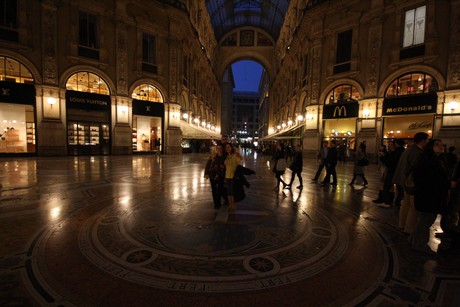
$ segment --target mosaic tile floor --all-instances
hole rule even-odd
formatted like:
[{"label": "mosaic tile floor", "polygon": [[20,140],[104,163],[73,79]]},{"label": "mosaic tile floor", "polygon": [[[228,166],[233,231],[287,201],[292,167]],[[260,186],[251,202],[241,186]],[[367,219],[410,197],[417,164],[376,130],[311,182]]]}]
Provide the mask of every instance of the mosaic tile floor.
[{"label": "mosaic tile floor", "polygon": [[[460,306],[460,251],[456,247],[433,256],[413,252],[407,244],[407,237],[397,228],[397,212],[394,208],[382,209],[372,203],[380,186],[375,164],[367,167],[368,187],[346,185],[351,177],[352,163],[338,164],[338,187],[324,186],[309,182],[317,167],[317,160],[304,160],[304,189],[272,191],[275,180],[270,170],[270,158],[247,152],[244,165],[255,170],[257,174],[247,177],[251,185],[235,212],[214,209],[208,181],[202,177],[207,154],[195,154],[176,156],[137,156],[34,158],[0,159],[0,181],[2,188],[0,199],[0,306],[427,306]],[[435,233],[441,231],[438,222],[432,226],[431,246],[435,250],[449,242],[435,237]],[[289,180],[291,174],[288,170],[284,176]]]}]

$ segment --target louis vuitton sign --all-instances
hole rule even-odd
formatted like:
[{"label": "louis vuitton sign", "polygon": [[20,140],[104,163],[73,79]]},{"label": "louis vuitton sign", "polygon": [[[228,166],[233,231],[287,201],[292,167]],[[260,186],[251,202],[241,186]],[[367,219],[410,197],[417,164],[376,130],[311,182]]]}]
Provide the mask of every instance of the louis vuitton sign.
[{"label": "louis vuitton sign", "polygon": [[67,108],[73,109],[92,110],[106,111],[110,111],[111,104],[111,100],[110,96],[98,94],[67,90],[65,95],[66,99]]},{"label": "louis vuitton sign", "polygon": [[20,104],[35,105],[36,100],[36,96],[35,87],[33,84],[26,84],[10,82],[0,81],[0,102],[16,103]]},{"label": "louis vuitton sign", "polygon": [[146,101],[133,99],[132,106],[132,111],[134,115],[141,115],[157,117],[164,117],[164,104],[162,103]]},{"label": "louis vuitton sign", "polygon": [[358,117],[359,109],[359,104],[357,103],[346,103],[342,104],[329,104],[324,106],[323,111],[323,119],[328,119],[349,118],[354,118]]}]

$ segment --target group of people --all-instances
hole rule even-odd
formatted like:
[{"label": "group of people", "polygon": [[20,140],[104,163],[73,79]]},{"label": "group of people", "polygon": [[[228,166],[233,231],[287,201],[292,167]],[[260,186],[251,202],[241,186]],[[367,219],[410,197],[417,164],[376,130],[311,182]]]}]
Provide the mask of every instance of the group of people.
[{"label": "group of people", "polygon": [[277,184],[273,188],[274,191],[278,192],[281,184],[283,185],[283,189],[290,189],[297,175],[299,182],[299,186],[297,186],[297,189],[303,189],[303,180],[301,175],[303,167],[302,145],[296,145],[294,154],[290,160],[291,162],[289,168],[292,172],[291,179],[289,183],[287,183],[280,177],[284,174],[287,167],[287,161],[289,156],[286,155],[286,151],[283,144],[278,143],[272,159],[274,163],[273,164],[273,171],[277,180]]},{"label": "group of people", "polygon": [[[458,224],[458,215],[460,200],[460,185],[456,185],[460,178],[460,170],[455,153],[455,148],[451,147],[447,152],[441,140],[437,139],[429,139],[429,135],[423,132],[415,133],[412,145],[406,149],[404,140],[392,140],[388,142],[388,149],[382,147],[379,153],[379,168],[381,172],[382,184],[378,198],[372,201],[381,207],[389,207],[393,205],[399,209],[399,226],[401,230],[409,235],[409,242],[413,249],[431,254],[434,253],[428,245],[430,234],[430,228],[438,214],[443,214],[444,227],[449,227],[451,233],[460,232]],[[221,142],[216,145],[216,151],[209,157],[205,170],[205,177],[210,179],[215,209],[221,208],[222,198],[230,211],[236,210],[234,195],[235,189],[234,185],[236,176],[242,157],[228,141],[228,136],[223,136]],[[288,166],[286,152],[282,144],[277,144],[273,157],[273,170],[277,182],[273,189],[278,192],[281,186],[285,189],[290,189],[297,176],[299,182],[298,189],[303,189],[302,171],[303,167],[302,146],[296,145],[294,154]],[[322,171],[326,167],[326,174],[321,182],[324,185],[337,185],[336,167],[338,159],[338,153],[335,140],[323,142],[319,155],[320,164],[312,181],[317,182]],[[363,172],[368,162],[365,143],[360,143],[354,155],[353,178],[349,184],[354,186],[356,177],[361,177],[363,186],[369,184]],[[288,167],[292,173],[289,184],[284,180],[282,176]]]},{"label": "group of people", "polygon": [[458,230],[458,204],[460,200],[460,191],[455,183],[460,179],[460,170],[458,166],[454,147],[450,147],[447,153],[444,145],[440,139],[429,139],[429,135],[423,132],[415,133],[412,145],[405,150],[405,141],[400,139],[388,141],[388,149],[382,146],[379,152],[379,170],[382,180],[382,186],[377,199],[373,200],[379,207],[388,208],[394,205],[399,210],[398,225],[403,232],[409,235],[408,241],[413,249],[419,251],[430,254],[435,254],[428,244],[430,237],[430,228],[440,213],[443,217],[444,225],[452,230],[451,235]]},{"label": "group of people", "polygon": [[236,211],[236,206],[234,196],[234,179],[237,168],[240,164],[242,157],[235,149],[233,145],[228,142],[228,136],[223,135],[220,142],[215,147],[215,152],[210,155],[205,168],[205,178],[210,179],[213,200],[215,209],[220,209],[222,205],[222,200],[224,201],[224,205],[228,206],[228,211]]}]

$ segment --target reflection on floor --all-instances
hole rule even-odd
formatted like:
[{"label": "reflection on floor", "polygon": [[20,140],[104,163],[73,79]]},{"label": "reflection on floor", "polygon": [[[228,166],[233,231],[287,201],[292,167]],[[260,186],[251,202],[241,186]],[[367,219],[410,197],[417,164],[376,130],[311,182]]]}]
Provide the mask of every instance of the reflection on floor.
[{"label": "reflection on floor", "polygon": [[[292,190],[271,191],[276,179],[270,171],[270,158],[249,153],[245,157],[245,165],[257,172],[248,178],[251,186],[235,212],[228,212],[224,209],[214,210],[208,181],[203,178],[203,168],[208,155],[156,156],[29,158],[0,159],[0,182],[3,186],[0,199],[0,306],[237,306],[323,306],[366,305],[459,306],[460,271],[459,250],[439,251],[435,257],[410,250],[406,236],[397,228],[397,210],[380,208],[371,202],[377,195],[380,185],[375,164],[367,168],[369,187],[347,185],[351,177],[352,163],[338,164],[338,187],[320,185],[309,181],[317,168],[317,160],[304,160],[304,190],[295,189],[299,182],[295,179]],[[433,235],[441,229],[435,223],[431,245],[435,251],[441,241]],[[289,180],[290,170],[284,176]]]}]

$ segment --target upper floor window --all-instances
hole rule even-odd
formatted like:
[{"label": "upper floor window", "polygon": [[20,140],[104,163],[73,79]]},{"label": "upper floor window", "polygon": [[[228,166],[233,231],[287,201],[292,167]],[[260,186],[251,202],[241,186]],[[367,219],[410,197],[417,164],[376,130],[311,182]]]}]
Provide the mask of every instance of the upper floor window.
[{"label": "upper floor window", "polygon": [[147,33],[143,33],[142,36],[142,70],[148,72],[156,74],[157,72],[157,68],[156,63],[157,65],[156,50],[156,37],[153,35]]},{"label": "upper floor window", "polygon": [[5,57],[0,57],[0,81],[14,82],[19,83],[29,83],[34,84],[34,79],[31,73],[24,65],[17,61],[11,58]]},{"label": "upper floor window", "polygon": [[98,94],[109,95],[110,93],[107,83],[101,78],[97,75],[86,71],[82,71],[74,74],[70,76],[66,83],[66,89],[71,90]]},{"label": "upper floor window", "polygon": [[335,60],[334,73],[340,73],[350,71],[351,67],[351,63],[352,41],[352,30],[348,30],[338,34],[337,39],[336,59]]},{"label": "upper floor window", "polygon": [[79,40],[78,55],[82,56],[99,60],[98,41],[98,26],[97,19],[96,15],[91,14],[86,12],[80,11],[79,14]]},{"label": "upper floor window", "polygon": [[408,95],[428,93],[434,93],[437,91],[438,87],[436,80],[431,76],[427,74],[416,72],[408,74],[399,77],[392,82],[388,88],[386,92],[385,97],[392,97]]},{"label": "upper floor window", "polygon": [[161,93],[155,86],[148,84],[139,84],[134,90],[132,94],[133,99],[150,101],[153,102],[158,102],[163,103],[164,101],[163,97]]},{"label": "upper floor window", "polygon": [[417,8],[406,11],[405,16],[404,26],[403,48],[409,47],[415,45],[423,44],[425,36],[426,14],[426,6],[422,6]]},{"label": "upper floor window", "polygon": [[5,40],[14,41],[18,41],[18,9],[17,0],[0,0],[0,38]]},{"label": "upper floor window", "polygon": [[325,104],[340,103],[355,103],[360,99],[360,95],[356,87],[346,84],[341,85],[337,86],[330,91],[326,97],[326,99]]},{"label": "upper floor window", "polygon": [[96,49],[98,48],[97,31],[97,18],[95,15],[85,12],[79,11],[79,45]]}]

